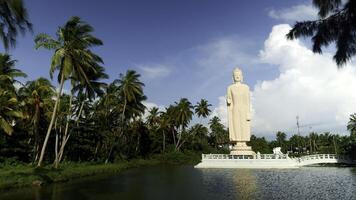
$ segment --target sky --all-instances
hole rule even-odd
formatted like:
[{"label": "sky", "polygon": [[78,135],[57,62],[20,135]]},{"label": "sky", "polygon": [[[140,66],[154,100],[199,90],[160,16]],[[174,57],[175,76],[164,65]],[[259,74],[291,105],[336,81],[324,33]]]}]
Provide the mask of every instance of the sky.
[{"label": "sky", "polygon": [[54,35],[58,27],[62,25],[72,16],[79,16],[95,28],[94,35],[103,40],[104,45],[93,50],[104,59],[106,70],[110,77],[106,82],[110,82],[129,69],[134,69],[142,75],[141,79],[145,84],[144,92],[148,97],[146,104],[148,107],[157,106],[163,108],[186,96],[193,104],[203,98],[211,103],[212,116],[219,116],[225,125],[227,117],[226,112],[225,94],[227,86],[232,83],[232,71],[236,66],[243,70],[245,83],[251,88],[253,117],[252,122],[252,133],[261,136],[273,137],[277,131],[284,131],[289,135],[296,133],[296,116],[299,116],[302,134],[306,134],[310,131],[329,131],[333,133],[347,134],[346,125],[349,117],[356,109],[356,68],[352,62],[339,71],[332,59],[333,48],[326,49],[324,54],[316,55],[311,52],[309,39],[289,41],[284,37],[296,21],[317,18],[317,11],[311,4],[311,0],[227,0],[223,1],[213,0],[152,0],[148,1],[128,0],[63,0],[59,1],[49,0],[24,0],[34,27],[34,33],[19,37],[17,46],[9,52],[18,61],[17,67],[29,75],[25,81],[37,78],[41,76],[49,78],[49,69],[52,52],[45,50],[35,50],[33,39],[36,34],[43,33]]}]

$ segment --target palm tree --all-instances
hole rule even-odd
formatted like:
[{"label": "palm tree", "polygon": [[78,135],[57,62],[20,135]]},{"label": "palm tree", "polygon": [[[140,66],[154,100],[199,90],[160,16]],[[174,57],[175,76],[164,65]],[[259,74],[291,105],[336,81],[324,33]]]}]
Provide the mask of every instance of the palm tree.
[{"label": "palm tree", "polygon": [[[166,130],[171,128],[170,127],[173,125],[171,123],[172,121],[169,115],[165,112],[161,112],[159,118],[159,130],[162,131],[162,151],[165,152],[166,146]],[[174,141],[175,143],[175,140]]]},{"label": "palm tree", "polygon": [[15,63],[16,65],[17,60],[12,60],[10,55],[0,53],[0,86],[4,89],[6,89],[14,92],[15,91],[14,84],[16,82],[20,82],[15,79],[15,78],[20,77],[27,77],[27,75],[20,70],[15,68]]},{"label": "palm tree", "polygon": [[319,9],[319,19],[312,21],[297,22],[287,35],[287,39],[293,39],[301,37],[312,37],[313,45],[313,53],[322,53],[322,47],[326,47],[330,44],[334,42],[336,43],[336,52],[334,56],[334,59],[339,67],[343,65],[356,54],[355,48],[356,42],[356,2],[352,0],[346,0],[344,4],[342,0],[313,0],[313,4]]},{"label": "palm tree", "polygon": [[12,135],[13,131],[13,127],[16,119],[20,119],[24,118],[24,116],[21,110],[18,105],[18,101],[16,97],[12,92],[4,90],[5,89],[0,88],[0,130],[3,130],[6,134],[11,135]]},{"label": "palm tree", "polygon": [[179,149],[181,146],[182,139],[182,135],[192,118],[193,114],[193,113],[192,109],[194,108],[189,100],[185,98],[181,98],[179,102],[175,102],[174,116],[176,118],[176,122],[179,129],[180,127],[180,131],[178,131],[178,139],[176,145],[176,150],[180,150]]},{"label": "palm tree", "polygon": [[115,84],[118,84],[119,88],[119,95],[123,102],[123,106],[121,118],[123,124],[124,123],[126,108],[129,102],[130,103],[138,103],[142,99],[138,99],[143,96],[143,89],[144,85],[139,79],[140,75],[135,72],[137,71],[132,70],[128,70],[125,75],[121,74],[119,79],[114,81]]},{"label": "palm tree", "polygon": [[212,111],[208,108],[213,105],[207,103],[209,102],[205,99],[201,99],[200,102],[196,103],[198,104],[194,106],[195,110],[195,112],[199,118],[201,117],[206,118],[211,112]]},{"label": "palm tree", "polygon": [[82,98],[81,104],[75,121],[78,127],[78,122],[82,113],[85,101],[85,99],[92,101],[95,97],[103,95],[104,92],[103,89],[107,84],[98,81],[101,79],[108,78],[108,75],[104,72],[104,68],[94,63],[95,71],[89,71],[86,75],[88,81],[84,82],[75,82],[75,78],[72,84],[73,86],[71,93],[69,105],[69,118],[66,122],[65,130],[62,139],[60,150],[55,159],[54,165],[56,169],[57,168],[62,159],[64,153],[64,149],[71,135],[68,131],[69,129],[69,122],[72,115],[72,102],[73,94],[78,93],[78,96],[81,96]]},{"label": "palm tree", "polygon": [[352,114],[351,113],[349,121],[347,125],[347,130],[350,131],[350,135],[352,136],[355,135],[356,137],[356,113]]},{"label": "palm tree", "polygon": [[40,124],[46,120],[46,116],[50,116],[50,110],[53,106],[53,102],[52,98],[55,93],[54,88],[51,84],[50,81],[44,78],[39,78],[39,79],[32,81],[27,82],[26,85],[19,90],[19,95],[25,103],[26,111],[28,113],[30,122],[30,129],[34,137],[34,141],[33,154],[34,162],[36,162],[38,157],[38,151],[40,147],[40,138],[39,134]]},{"label": "palm tree", "polygon": [[149,114],[147,118],[147,121],[151,128],[152,127],[157,126],[159,122],[159,118],[160,114],[161,113],[157,107],[153,107],[149,110]]},{"label": "palm tree", "polygon": [[23,0],[0,0],[0,25],[1,23],[0,30],[0,36],[3,42],[5,49],[8,50],[10,46],[15,46],[16,42],[16,38],[19,32],[24,34],[26,30],[32,31],[32,25],[29,21],[27,10],[24,6]]},{"label": "palm tree", "polygon": [[[120,102],[117,102],[115,110],[121,109],[120,131],[119,135],[115,135],[113,145],[112,143],[105,163],[109,161],[111,154],[119,136],[123,135],[126,124],[130,118],[135,119],[135,117],[140,115],[140,113],[144,113],[145,107],[142,103],[142,101],[146,100],[146,96],[144,96],[143,90],[144,84],[139,80],[140,74],[133,70],[128,70],[125,75],[121,73],[119,79],[114,80],[113,84],[118,88],[113,92],[116,93],[118,94],[114,96],[119,99]],[[137,139],[139,140],[139,136]]]},{"label": "palm tree", "polygon": [[283,132],[278,131],[276,134],[276,140],[278,144],[278,146],[282,148],[283,152],[285,150],[286,136],[287,135]]},{"label": "palm tree", "polygon": [[26,77],[26,74],[19,70],[15,68],[16,60],[11,60],[11,56],[7,54],[0,54],[0,127],[6,134],[11,135],[13,132],[13,123],[16,118],[23,118],[24,116],[22,112],[19,108],[18,102],[16,94],[16,90],[14,84],[16,82],[15,78],[20,77]]},{"label": "palm tree", "polygon": [[224,129],[224,125],[222,123],[221,125],[221,120],[216,116],[215,116],[209,121],[209,125],[211,132],[211,134],[210,134],[213,139],[213,142],[217,148],[218,145],[221,145],[228,142],[228,135],[227,130]]},{"label": "palm tree", "polygon": [[57,37],[55,40],[46,34],[40,34],[35,37],[36,48],[43,48],[54,51],[51,64],[50,73],[51,78],[53,78],[53,74],[55,70],[59,70],[58,77],[59,87],[51,120],[47,132],[45,140],[42,147],[41,155],[37,166],[41,166],[46,147],[56,116],[58,104],[62,91],[64,83],[67,79],[72,79],[72,81],[77,81],[84,83],[91,84],[87,75],[90,72],[95,72],[97,63],[103,63],[102,59],[90,50],[90,47],[102,45],[102,41],[90,34],[94,31],[90,25],[84,22],[78,17],[71,17],[63,27],[59,27],[57,33]]}]

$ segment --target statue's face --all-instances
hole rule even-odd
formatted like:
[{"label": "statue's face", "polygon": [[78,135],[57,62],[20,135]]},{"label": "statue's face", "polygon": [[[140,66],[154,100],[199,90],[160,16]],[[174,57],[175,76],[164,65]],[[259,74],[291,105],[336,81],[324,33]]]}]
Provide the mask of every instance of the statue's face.
[{"label": "statue's face", "polygon": [[233,76],[234,81],[237,82],[242,82],[243,77],[242,76],[241,71],[234,71]]}]

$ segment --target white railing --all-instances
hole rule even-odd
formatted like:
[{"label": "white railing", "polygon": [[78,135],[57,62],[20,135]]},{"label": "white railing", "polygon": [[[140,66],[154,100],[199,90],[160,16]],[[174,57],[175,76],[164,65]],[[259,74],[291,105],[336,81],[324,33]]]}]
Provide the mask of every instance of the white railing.
[{"label": "white railing", "polygon": [[348,160],[350,159],[346,156],[333,154],[314,154],[316,155],[311,155],[303,156],[299,158],[300,161],[311,160],[320,160],[331,159],[344,160]]},{"label": "white railing", "polygon": [[202,154],[202,161],[210,162],[211,161],[231,161],[246,160],[250,160],[250,161],[254,160],[258,162],[261,161],[261,163],[274,163],[280,161],[281,164],[286,163],[293,164],[298,167],[303,166],[318,164],[329,163],[339,163],[352,164],[356,164],[356,162],[345,156],[333,154],[322,154],[308,155],[297,158],[292,158],[288,157],[288,154],[267,154],[245,155],[240,155],[220,154]]},{"label": "white railing", "polygon": [[288,155],[284,154],[280,155],[274,154],[257,154],[256,156],[246,155],[239,155],[221,154],[202,154],[202,159],[205,160],[209,159],[210,160],[231,160],[250,159],[287,159],[289,158]]},{"label": "white railing", "polygon": [[[247,155],[240,155],[220,154],[202,154],[202,158],[203,160],[207,159],[214,160],[230,160],[251,159],[289,159],[288,155],[286,154],[256,154],[255,156]],[[310,160],[334,159],[347,160],[348,160],[348,158],[344,156],[333,154],[316,154],[314,155],[310,155],[304,156],[297,158],[293,158],[300,162]]]},{"label": "white railing", "polygon": [[316,155],[311,155],[303,156],[299,158],[301,161],[306,160],[313,160],[328,159],[337,159],[338,157],[337,155],[333,154],[314,154]]}]

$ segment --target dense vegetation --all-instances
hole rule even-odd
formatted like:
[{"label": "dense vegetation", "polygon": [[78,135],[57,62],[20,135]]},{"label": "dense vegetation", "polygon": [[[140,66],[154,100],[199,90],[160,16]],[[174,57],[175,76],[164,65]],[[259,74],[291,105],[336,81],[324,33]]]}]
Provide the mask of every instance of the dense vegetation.
[{"label": "dense vegetation", "polygon": [[346,135],[342,136],[338,134],[332,134],[328,132],[323,133],[319,133],[312,132],[305,136],[301,136],[297,134],[292,135],[288,140],[284,132],[276,132],[276,139],[271,141],[267,141],[264,137],[257,137],[254,135],[251,136],[251,140],[249,143],[252,147],[255,152],[266,153],[271,153],[274,147],[281,147],[283,153],[287,153],[291,156],[296,156],[296,157],[309,154],[336,154],[347,155],[356,160],[356,133],[351,130],[355,125],[355,115],[352,115],[353,118],[351,120],[348,127],[350,131],[352,131],[350,136]]}]

